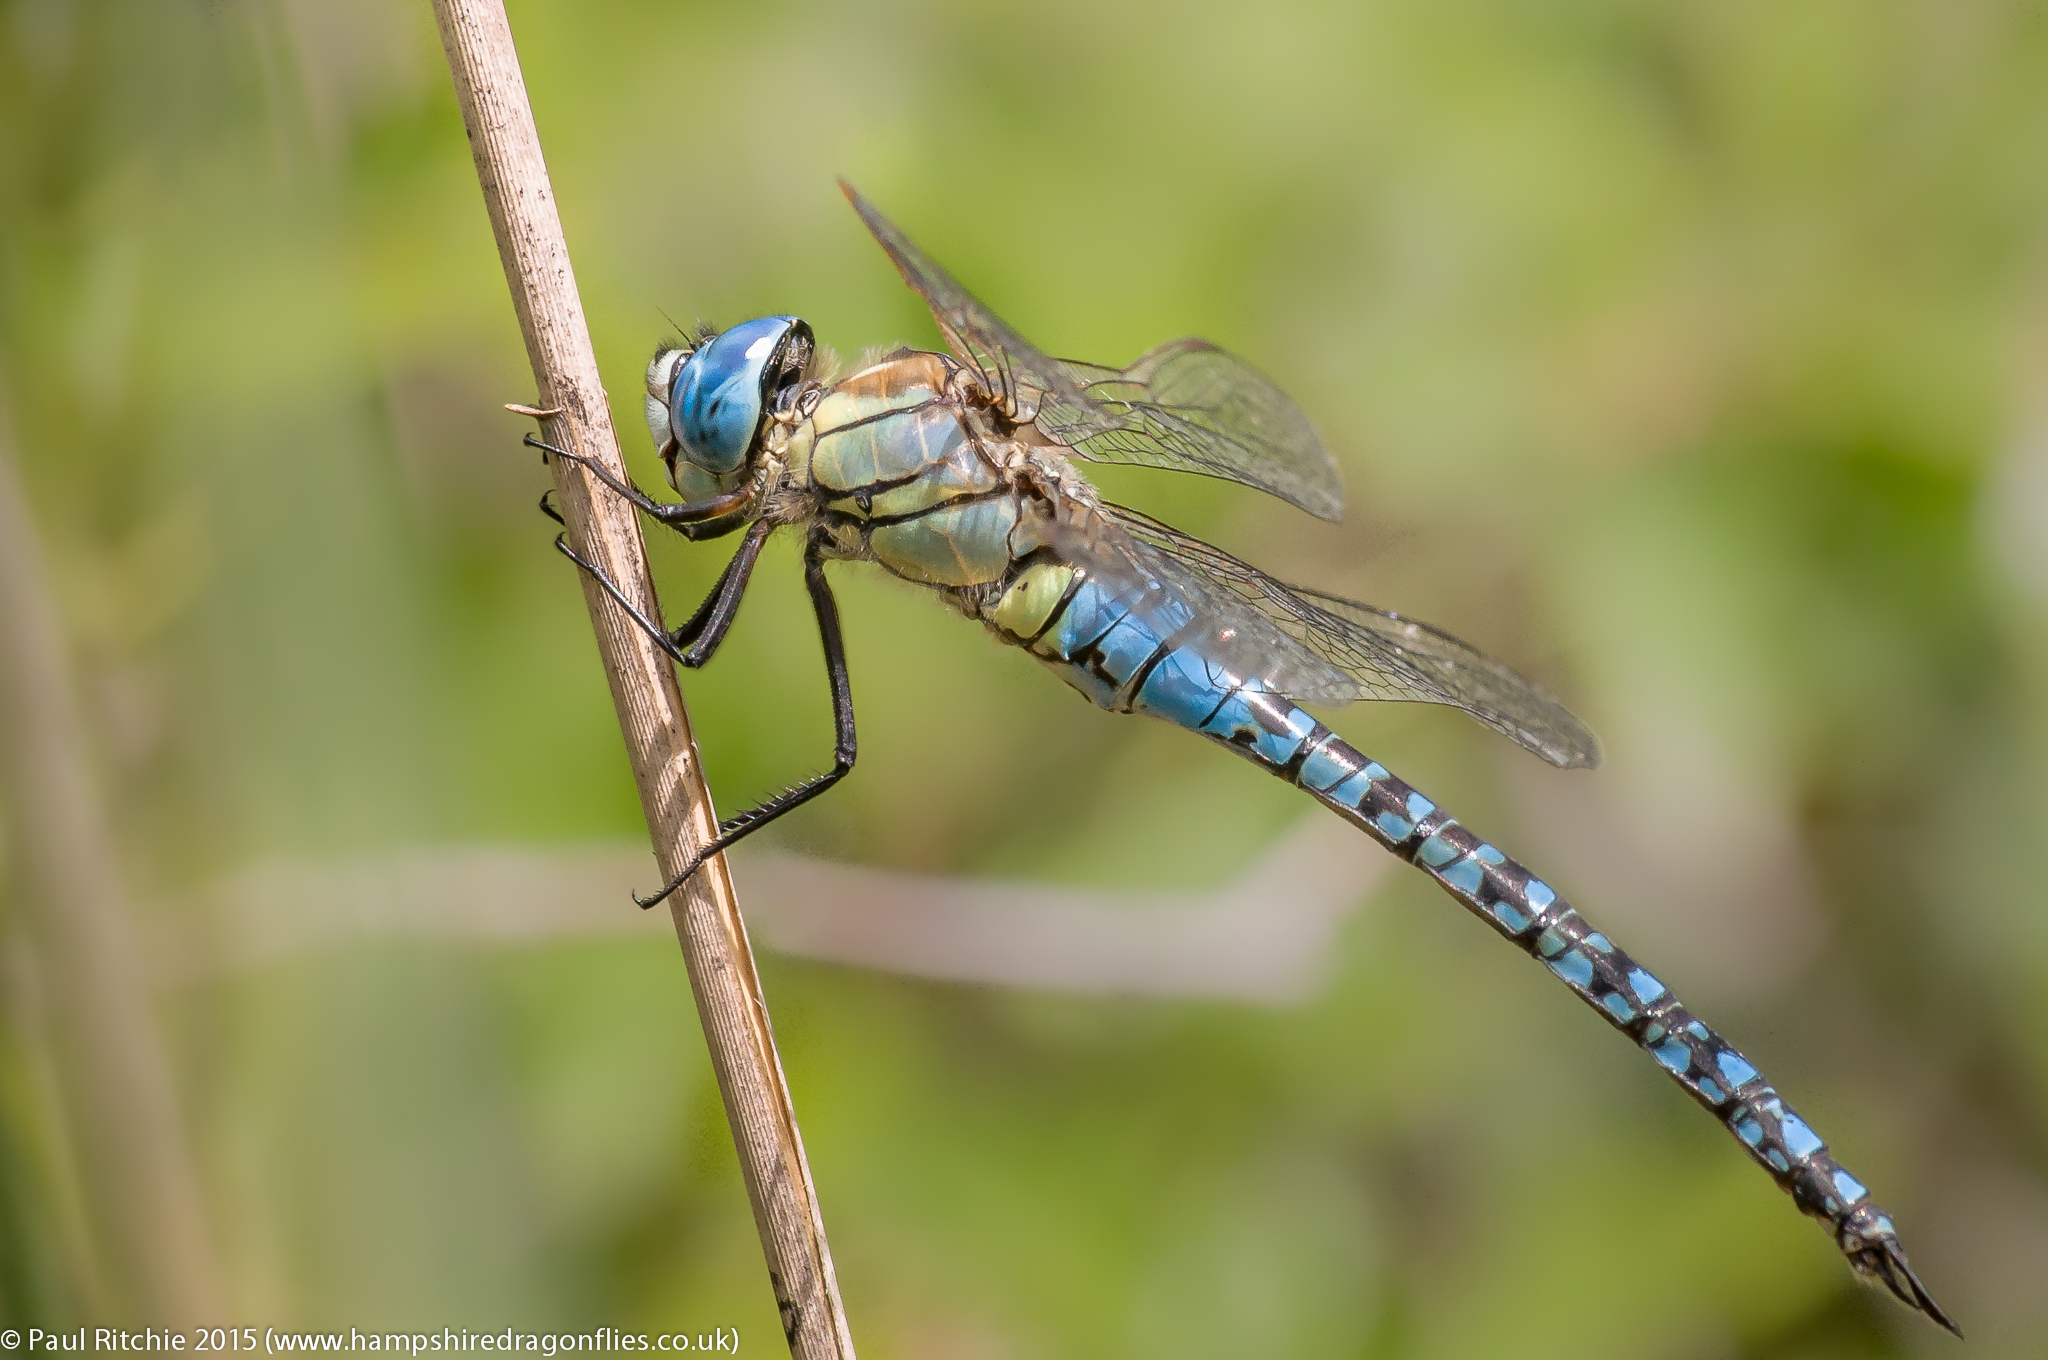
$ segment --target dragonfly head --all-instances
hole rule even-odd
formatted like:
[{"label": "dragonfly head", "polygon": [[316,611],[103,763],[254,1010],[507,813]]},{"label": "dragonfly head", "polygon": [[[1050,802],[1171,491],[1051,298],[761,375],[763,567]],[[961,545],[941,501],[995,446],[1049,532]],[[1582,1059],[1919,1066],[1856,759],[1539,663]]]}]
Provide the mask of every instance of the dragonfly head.
[{"label": "dragonfly head", "polygon": [[747,321],[720,333],[703,333],[694,345],[664,348],[656,354],[648,369],[646,411],[649,427],[677,491],[691,501],[735,491],[749,479],[773,419],[796,403],[815,347],[811,328],[798,317],[776,316]]}]

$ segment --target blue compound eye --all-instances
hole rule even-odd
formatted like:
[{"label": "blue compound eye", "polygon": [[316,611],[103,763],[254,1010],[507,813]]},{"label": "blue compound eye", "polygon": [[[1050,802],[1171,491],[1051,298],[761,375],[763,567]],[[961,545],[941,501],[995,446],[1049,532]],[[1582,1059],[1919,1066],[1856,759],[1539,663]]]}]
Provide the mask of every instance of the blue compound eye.
[{"label": "blue compound eye", "polygon": [[745,467],[776,400],[799,384],[813,345],[809,325],[792,315],[754,319],[723,332],[694,352],[676,373],[668,404],[670,430],[683,458],[721,480]]}]

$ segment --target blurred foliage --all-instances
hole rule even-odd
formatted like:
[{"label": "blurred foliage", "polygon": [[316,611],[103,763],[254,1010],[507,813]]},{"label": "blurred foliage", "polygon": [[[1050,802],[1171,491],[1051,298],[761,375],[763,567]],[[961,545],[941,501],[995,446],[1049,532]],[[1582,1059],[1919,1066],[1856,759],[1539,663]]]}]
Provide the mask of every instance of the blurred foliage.
[{"label": "blurred foliage", "polygon": [[[1560,775],[1452,714],[1376,708],[1336,719],[1348,735],[1549,875],[1760,1061],[1898,1216],[1916,1264],[1984,1356],[2038,1354],[2048,1310],[2048,920],[2035,861],[2048,838],[2048,6],[2016,0],[1299,0],[1269,5],[517,3],[512,14],[618,421],[643,484],[658,480],[636,405],[645,355],[671,327],[795,310],[841,351],[936,335],[832,186],[842,172],[1049,351],[1118,362],[1173,334],[1205,334],[1282,377],[1346,464],[1352,512],[1334,528],[1224,486],[1136,472],[1103,477],[1114,491],[1279,572],[1435,620],[1546,680],[1604,735],[1608,768]],[[0,383],[74,644],[136,896],[155,901],[265,854],[347,855],[394,844],[633,837],[641,824],[576,585],[531,506],[546,480],[500,403],[533,395],[430,17],[408,0],[15,0],[0,7]],[[863,1356],[1842,1357],[1930,1354],[1944,1338],[1853,1282],[1832,1248],[1653,1067],[1413,875],[1354,926],[1329,993],[1298,1011],[1005,995],[766,959],[766,980]],[[367,944],[168,994],[165,1006],[241,1323],[739,1327],[747,1355],[782,1351],[749,1215],[673,948],[596,942],[514,952]],[[773,833],[814,853],[911,869],[1123,884],[1200,884],[1238,868],[1303,807],[1292,791],[1175,732],[1105,715],[897,582],[840,572],[864,752],[853,780]],[[733,807],[825,758],[828,714],[792,551],[773,549],[719,663],[686,682],[715,790]],[[0,1312],[25,1326],[97,1315],[20,958],[0,1047]],[[670,607],[708,589],[721,552],[655,544]]]}]

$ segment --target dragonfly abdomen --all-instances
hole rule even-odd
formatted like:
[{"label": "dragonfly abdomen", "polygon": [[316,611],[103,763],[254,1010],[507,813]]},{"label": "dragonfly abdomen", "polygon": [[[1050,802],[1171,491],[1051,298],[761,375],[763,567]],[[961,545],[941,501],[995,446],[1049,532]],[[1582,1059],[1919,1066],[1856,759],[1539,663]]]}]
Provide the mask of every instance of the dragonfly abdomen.
[{"label": "dragonfly abdomen", "polygon": [[1316,722],[1280,773],[1430,876],[1459,902],[1550,970],[1610,1024],[1626,1033],[1702,1106],[1715,1115],[1804,1212],[1828,1224],[1838,1245],[1858,1272],[1881,1281],[1902,1300],[1952,1327],[1909,1269],[1890,1217],[1869,1199],[1865,1186],[1834,1159],[1823,1141],[1782,1099],[1747,1058],[1684,1007],[1664,984],[1588,923],[1562,898],[1522,865],[1457,823],[1428,799]]},{"label": "dragonfly abdomen", "polygon": [[1050,556],[1024,565],[983,615],[1004,639],[1024,646],[1093,702],[1112,711],[1149,713],[1217,741],[1299,787],[1431,877],[1461,904],[1546,967],[1614,1027],[1627,1034],[1700,1104],[1716,1116],[1803,1211],[1827,1223],[1854,1267],[1945,1324],[1946,1320],[1907,1267],[1890,1219],[1746,1057],[1688,1011],[1664,984],[1588,923],[1556,892],[1516,861],[1463,827],[1422,794],[1352,747],[1283,694],[1236,675],[1120,603],[1114,591]]}]

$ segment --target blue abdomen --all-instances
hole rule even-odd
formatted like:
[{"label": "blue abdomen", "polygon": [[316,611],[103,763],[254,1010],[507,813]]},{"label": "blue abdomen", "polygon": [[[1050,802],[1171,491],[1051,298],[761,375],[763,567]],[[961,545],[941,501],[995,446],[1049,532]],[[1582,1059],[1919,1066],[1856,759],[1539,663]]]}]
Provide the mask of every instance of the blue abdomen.
[{"label": "blue abdomen", "polygon": [[1024,567],[985,615],[998,633],[1028,649],[1095,704],[1110,711],[1146,713],[1237,748],[1279,772],[1292,775],[1317,724],[1285,695],[1268,691],[1259,681],[1242,678],[1191,646],[1173,645],[1168,638],[1190,621],[1184,605],[1163,601],[1154,615],[1142,619],[1108,589],[1062,562],[1046,559]]},{"label": "blue abdomen", "polygon": [[1184,607],[1166,601],[1151,618],[1141,618],[1085,574],[1046,556],[1024,564],[981,614],[1002,638],[1025,647],[1100,708],[1151,714],[1222,743],[1299,787],[1429,876],[1480,919],[1545,966],[1609,1024],[1624,1032],[1698,1103],[1716,1116],[1805,1212],[1826,1222],[1858,1271],[1882,1278],[1909,1303],[1925,1297],[1905,1266],[1891,1221],[1741,1053],[1688,1011],[1668,989],[1523,866],[1457,823],[1428,798],[1352,747],[1292,702],[1174,640],[1188,623]]}]

